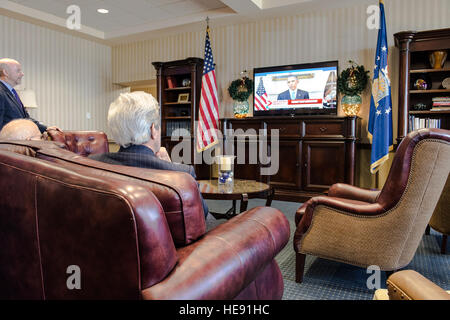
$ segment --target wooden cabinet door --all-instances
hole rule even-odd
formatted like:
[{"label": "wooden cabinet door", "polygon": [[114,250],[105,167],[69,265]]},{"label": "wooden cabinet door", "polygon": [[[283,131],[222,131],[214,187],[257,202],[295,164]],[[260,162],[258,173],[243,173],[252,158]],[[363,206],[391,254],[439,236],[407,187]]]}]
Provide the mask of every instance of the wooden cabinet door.
[{"label": "wooden cabinet door", "polygon": [[303,144],[303,190],[321,192],[326,191],[333,184],[339,182],[345,182],[345,141],[322,141],[304,141]]},{"label": "wooden cabinet door", "polygon": [[236,156],[234,163],[234,175],[236,179],[244,179],[249,180],[264,181],[260,174],[260,164],[258,160],[258,142],[256,138],[248,139],[238,138],[240,139],[234,140],[232,153],[229,153]]},{"label": "wooden cabinet door", "polygon": [[[279,164],[278,172],[274,175],[270,176],[270,183],[273,187],[277,188],[295,190],[301,190],[301,141],[297,140],[292,141],[284,140],[279,140],[279,154],[278,158]],[[274,152],[278,152],[271,146],[272,159],[274,159]]]}]

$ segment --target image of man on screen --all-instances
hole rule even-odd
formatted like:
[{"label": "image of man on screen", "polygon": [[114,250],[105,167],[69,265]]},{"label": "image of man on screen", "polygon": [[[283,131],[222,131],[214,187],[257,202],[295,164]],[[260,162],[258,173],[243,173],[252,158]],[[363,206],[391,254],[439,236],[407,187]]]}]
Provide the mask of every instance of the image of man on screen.
[{"label": "image of man on screen", "polygon": [[295,76],[288,76],[287,80],[287,84],[289,88],[289,89],[279,94],[277,100],[288,100],[305,99],[309,99],[309,93],[306,91],[297,88],[297,86],[299,81],[297,77]]}]

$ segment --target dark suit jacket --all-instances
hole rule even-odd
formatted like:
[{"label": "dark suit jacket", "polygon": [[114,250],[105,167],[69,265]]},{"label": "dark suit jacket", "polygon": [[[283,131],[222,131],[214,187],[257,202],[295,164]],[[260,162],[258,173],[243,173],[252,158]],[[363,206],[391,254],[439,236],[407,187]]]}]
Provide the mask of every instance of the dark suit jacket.
[{"label": "dark suit jacket", "polygon": [[[189,173],[192,177],[196,178],[195,172],[193,166],[182,164],[178,164],[159,159],[150,148],[142,145],[132,145],[126,148],[121,147],[117,153],[108,153],[92,155],[88,158],[111,164],[122,165],[143,168],[165,170],[177,171]],[[208,213],[208,208],[206,203],[200,194],[202,201],[205,219]]]},{"label": "dark suit jacket", "polygon": [[[306,91],[305,91],[298,89],[296,99],[309,99],[309,93]],[[288,90],[279,94],[277,100],[291,100],[291,98],[289,90]]]},{"label": "dark suit jacket", "polygon": [[9,122],[16,119],[28,119],[34,122],[38,127],[42,134],[47,128],[46,126],[41,124],[37,121],[31,118],[28,113],[22,105],[17,101],[15,97],[7,87],[0,81],[0,130]]}]

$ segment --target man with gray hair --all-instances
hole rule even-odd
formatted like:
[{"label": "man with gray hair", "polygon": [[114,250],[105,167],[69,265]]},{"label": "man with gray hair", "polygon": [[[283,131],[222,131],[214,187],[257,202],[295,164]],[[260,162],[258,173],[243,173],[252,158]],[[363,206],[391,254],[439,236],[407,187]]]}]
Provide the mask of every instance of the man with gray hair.
[{"label": "man with gray hair", "polygon": [[[161,136],[159,104],[155,98],[151,95],[141,91],[129,93],[123,93],[111,104],[108,113],[108,125],[112,139],[121,146],[117,153],[108,153],[92,155],[89,158],[111,164],[153,169],[177,171],[185,172],[196,178],[195,172],[193,166],[182,164],[172,163],[167,151],[164,147],[161,147]],[[205,219],[208,213],[208,207],[202,198]]]},{"label": "man with gray hair", "polygon": [[14,87],[20,84],[23,76],[24,76],[21,65],[18,61],[11,59],[5,58],[0,60],[0,131],[9,121],[16,119],[30,119],[39,127],[40,132],[44,132],[47,128],[46,126],[31,118],[30,117]]}]

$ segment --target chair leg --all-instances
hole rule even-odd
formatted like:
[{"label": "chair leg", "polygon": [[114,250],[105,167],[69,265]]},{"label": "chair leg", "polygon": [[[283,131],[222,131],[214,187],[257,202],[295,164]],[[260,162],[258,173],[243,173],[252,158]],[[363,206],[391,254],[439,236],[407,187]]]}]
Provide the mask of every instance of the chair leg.
[{"label": "chair leg", "polygon": [[303,282],[303,278],[305,262],[306,254],[296,253],[296,281],[297,283],[301,283]]},{"label": "chair leg", "polygon": [[447,239],[447,235],[445,234],[443,234],[442,238],[441,253],[442,254],[446,254],[446,249]]}]

